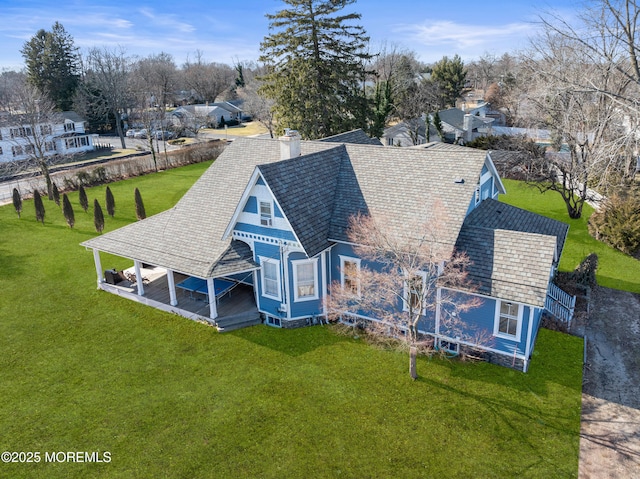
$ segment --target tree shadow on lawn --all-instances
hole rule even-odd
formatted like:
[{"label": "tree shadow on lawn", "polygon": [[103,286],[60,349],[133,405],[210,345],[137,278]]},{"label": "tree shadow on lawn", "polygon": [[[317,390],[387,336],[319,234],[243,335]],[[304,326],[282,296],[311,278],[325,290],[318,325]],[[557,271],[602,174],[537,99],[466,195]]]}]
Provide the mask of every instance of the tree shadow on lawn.
[{"label": "tree shadow on lawn", "polygon": [[24,279],[23,276],[26,272],[24,267],[25,263],[24,256],[16,255],[15,252],[8,248],[0,247],[0,270],[2,273],[2,277],[8,279]]},{"label": "tree shadow on lawn", "polygon": [[261,325],[226,333],[251,342],[257,345],[265,347],[292,357],[300,356],[320,348],[329,346],[346,341],[356,341],[345,336],[341,336],[333,333],[325,326],[310,326],[302,328],[292,329],[283,329]]}]

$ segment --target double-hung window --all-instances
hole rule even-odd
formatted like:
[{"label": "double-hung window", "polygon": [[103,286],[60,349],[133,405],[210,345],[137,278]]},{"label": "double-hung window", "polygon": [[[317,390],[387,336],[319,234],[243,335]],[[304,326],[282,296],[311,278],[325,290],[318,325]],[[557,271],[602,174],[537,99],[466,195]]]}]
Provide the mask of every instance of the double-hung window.
[{"label": "double-hung window", "polygon": [[260,224],[263,226],[273,226],[272,207],[272,203],[269,201],[260,201],[259,205],[260,207]]},{"label": "double-hung window", "polygon": [[360,286],[359,272],[360,268],[360,259],[344,256],[340,256],[341,266],[341,285],[344,290],[357,296],[361,295]]},{"label": "double-hung window", "polygon": [[403,307],[404,311],[411,311],[412,313],[419,312],[420,314],[424,314],[425,293],[426,281],[426,272],[418,272],[405,280],[404,291],[404,303]]},{"label": "double-hung window", "polygon": [[260,257],[261,269],[262,291],[263,296],[280,301],[281,300],[280,287],[280,262],[277,260]]},{"label": "double-hung window", "polygon": [[522,306],[516,303],[504,301],[498,301],[496,308],[496,316],[494,328],[494,334],[497,336],[518,341],[520,340],[522,321]]},{"label": "double-hung window", "polygon": [[318,299],[317,262],[317,258],[309,260],[300,260],[292,261],[293,269],[294,295],[294,301],[305,301]]}]

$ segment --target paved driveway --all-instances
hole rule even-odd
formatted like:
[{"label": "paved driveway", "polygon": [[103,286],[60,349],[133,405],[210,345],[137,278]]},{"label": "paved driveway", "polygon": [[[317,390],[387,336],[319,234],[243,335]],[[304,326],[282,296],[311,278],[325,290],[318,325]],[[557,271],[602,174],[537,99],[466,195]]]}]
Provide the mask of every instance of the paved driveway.
[{"label": "paved driveway", "polygon": [[582,412],[579,477],[583,479],[607,479],[640,478],[640,295],[599,287],[594,292],[592,313],[585,327],[587,339],[587,363],[585,369],[582,402]]}]

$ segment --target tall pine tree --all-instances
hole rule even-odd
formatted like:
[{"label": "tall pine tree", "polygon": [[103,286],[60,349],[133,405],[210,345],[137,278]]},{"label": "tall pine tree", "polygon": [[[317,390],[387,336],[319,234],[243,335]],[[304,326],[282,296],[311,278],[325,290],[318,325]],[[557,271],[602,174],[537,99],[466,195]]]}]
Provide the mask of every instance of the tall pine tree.
[{"label": "tall pine tree", "polygon": [[89,204],[88,203],[88,198],[85,190],[83,186],[81,185],[80,184],[79,191],[79,202],[82,208],[85,212],[87,212]]},{"label": "tall pine tree", "polygon": [[74,95],[79,82],[79,58],[78,49],[74,44],[73,37],[67,33],[61,23],[55,22],[50,32],[40,29],[29,41],[25,42],[21,52],[25,62],[28,81],[45,94],[53,101],[57,110],[64,111],[72,109]]},{"label": "tall pine tree", "polygon": [[17,214],[19,218],[21,217],[22,207],[22,199],[20,194],[17,188],[14,188],[12,193],[12,197],[13,205]]},{"label": "tall pine tree", "polygon": [[272,33],[265,37],[261,45],[261,61],[267,66],[268,72],[263,78],[264,82],[259,92],[275,101],[274,112],[280,128],[290,128],[298,130],[303,138],[310,139],[321,138],[357,128],[366,128],[370,114],[370,106],[364,92],[365,64],[371,57],[366,51],[369,39],[361,26],[351,24],[362,17],[356,13],[337,13],[356,0],[283,0],[288,7],[276,13],[267,15]]},{"label": "tall pine tree", "polygon": [[102,233],[104,226],[104,216],[100,205],[98,199],[94,199],[94,224],[95,228],[98,233]]},{"label": "tall pine tree", "polygon": [[138,220],[141,220],[146,218],[146,213],[142,198],[142,197],[138,188],[135,188],[134,194],[135,200],[136,215]]}]

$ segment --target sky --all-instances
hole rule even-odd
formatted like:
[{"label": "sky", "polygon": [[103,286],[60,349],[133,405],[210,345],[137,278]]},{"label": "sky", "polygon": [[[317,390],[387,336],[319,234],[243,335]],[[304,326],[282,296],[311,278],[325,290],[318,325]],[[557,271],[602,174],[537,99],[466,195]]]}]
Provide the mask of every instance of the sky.
[{"label": "sky", "polygon": [[[286,6],[281,0],[135,0],[128,2],[108,0],[0,0],[0,70],[21,70],[25,64],[19,50],[40,29],[50,30],[54,22],[60,22],[83,53],[92,47],[123,49],[127,55],[143,57],[163,52],[171,54],[179,67],[200,50],[204,61],[232,64],[258,60],[261,40],[269,33],[267,13],[274,13]],[[415,51],[419,60],[430,64],[446,56],[460,55],[466,63],[485,54],[501,55],[524,47],[537,28],[536,19],[545,10],[553,10],[568,19],[573,14],[580,0],[543,0],[535,3],[530,0],[439,0],[359,0],[343,11],[361,13],[360,23],[370,37],[372,50],[377,51],[382,44]]]}]

